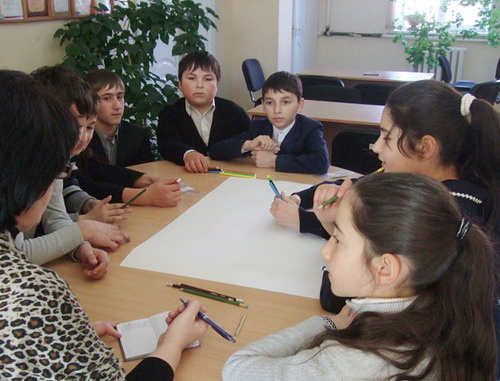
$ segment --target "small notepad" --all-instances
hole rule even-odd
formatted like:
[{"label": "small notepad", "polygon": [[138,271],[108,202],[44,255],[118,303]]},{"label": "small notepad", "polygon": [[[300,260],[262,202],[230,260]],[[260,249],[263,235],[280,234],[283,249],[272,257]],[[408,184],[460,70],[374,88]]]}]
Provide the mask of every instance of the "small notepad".
[{"label": "small notepad", "polygon": [[[149,317],[149,318],[140,319],[124,323],[118,324],[116,328],[121,335],[120,343],[124,359],[124,361],[130,361],[140,359],[146,357],[156,349],[159,337],[165,332],[168,326],[165,320],[169,312],[167,311]],[[187,346],[187,348],[196,347],[200,345],[198,340]]]}]

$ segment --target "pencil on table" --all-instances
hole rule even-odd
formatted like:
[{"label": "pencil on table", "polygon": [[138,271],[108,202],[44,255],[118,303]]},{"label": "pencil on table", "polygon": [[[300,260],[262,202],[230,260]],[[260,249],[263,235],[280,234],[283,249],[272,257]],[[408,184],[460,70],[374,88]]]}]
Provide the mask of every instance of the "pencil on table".
[{"label": "pencil on table", "polygon": [[234,336],[238,336],[241,331],[241,330],[246,319],[246,314],[244,314],[240,320],[240,321],[235,332]]},{"label": "pencil on table", "polygon": [[213,291],[190,285],[182,283],[181,284],[167,283],[168,286],[170,286],[174,288],[178,288],[180,289],[185,288],[205,293],[222,298],[235,301],[242,303],[244,303],[244,299],[231,296],[230,296]]},{"label": "pencil on table", "polygon": [[248,304],[241,303],[237,301],[224,298],[212,295],[208,293],[202,292],[195,290],[187,288],[179,287],[175,287],[184,292],[203,297],[223,302],[235,305],[241,307],[245,308],[249,308]]},{"label": "pencil on table", "polygon": [[130,205],[130,204],[143,194],[147,189],[148,188],[144,188],[133,197],[120,208],[123,209]]},{"label": "pencil on table", "polygon": [[235,172],[226,171],[222,171],[218,173],[220,174],[220,175],[236,177],[247,178],[254,178],[257,176],[254,174],[241,173]]}]

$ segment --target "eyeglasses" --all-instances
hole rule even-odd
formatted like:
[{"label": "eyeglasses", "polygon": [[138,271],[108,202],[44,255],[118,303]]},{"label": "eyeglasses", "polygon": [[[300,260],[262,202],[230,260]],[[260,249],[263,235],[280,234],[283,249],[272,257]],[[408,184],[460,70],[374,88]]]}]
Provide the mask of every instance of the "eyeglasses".
[{"label": "eyeglasses", "polygon": [[71,163],[67,163],[69,164],[66,164],[65,168],[57,177],[57,179],[63,179],[61,180],[69,179],[71,176],[73,168],[73,166]]}]

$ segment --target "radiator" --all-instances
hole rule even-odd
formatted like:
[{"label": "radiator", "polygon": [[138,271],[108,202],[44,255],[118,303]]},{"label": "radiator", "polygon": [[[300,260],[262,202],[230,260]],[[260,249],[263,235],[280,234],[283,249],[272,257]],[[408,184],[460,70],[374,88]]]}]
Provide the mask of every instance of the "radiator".
[{"label": "radiator", "polygon": [[[467,48],[452,47],[447,53],[447,57],[450,64],[452,73],[452,77],[450,81],[452,83],[456,82],[462,79],[463,67],[465,55]],[[429,69],[428,65],[425,63],[419,66],[417,71],[424,72],[435,72],[435,79],[440,80],[441,78],[441,69],[438,64],[435,69]]]}]

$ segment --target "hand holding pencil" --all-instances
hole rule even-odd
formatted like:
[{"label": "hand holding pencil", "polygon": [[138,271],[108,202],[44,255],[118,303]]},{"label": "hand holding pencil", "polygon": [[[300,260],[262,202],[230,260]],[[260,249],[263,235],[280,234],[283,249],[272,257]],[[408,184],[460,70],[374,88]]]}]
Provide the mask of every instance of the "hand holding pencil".
[{"label": "hand holding pencil", "polygon": [[[142,196],[136,199],[135,203],[138,205],[148,205],[162,207],[171,207],[176,205],[182,199],[182,192],[180,188],[180,178],[167,178],[157,182],[155,182],[149,186]],[[134,192],[138,192],[137,188]]]}]

